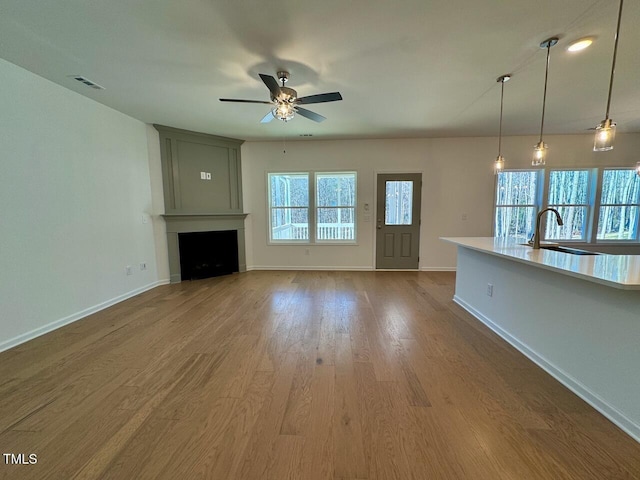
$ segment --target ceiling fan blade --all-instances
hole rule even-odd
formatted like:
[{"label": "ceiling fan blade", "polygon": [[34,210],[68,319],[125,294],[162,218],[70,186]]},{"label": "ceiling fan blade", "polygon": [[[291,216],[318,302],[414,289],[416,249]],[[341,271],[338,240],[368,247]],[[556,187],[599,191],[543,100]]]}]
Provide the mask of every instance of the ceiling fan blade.
[{"label": "ceiling fan blade", "polygon": [[296,103],[301,104],[309,104],[330,102],[342,100],[342,95],[338,92],[334,92],[330,93],[318,94],[309,96],[301,97],[296,100]]},{"label": "ceiling fan blade", "polygon": [[228,99],[220,98],[219,100],[223,102],[231,102],[244,103],[248,103],[265,104],[272,105],[272,102],[264,101],[251,100],[235,99]]},{"label": "ceiling fan blade", "polygon": [[269,75],[259,74],[260,77],[265,84],[271,92],[272,97],[278,98],[281,94],[281,90],[276,79],[272,76]]},{"label": "ceiling fan blade", "polygon": [[271,110],[261,119],[260,123],[268,123],[272,121],[275,118]]},{"label": "ceiling fan blade", "polygon": [[323,116],[309,110],[299,107],[295,107],[295,111],[302,116],[316,122],[321,122],[327,119]]}]

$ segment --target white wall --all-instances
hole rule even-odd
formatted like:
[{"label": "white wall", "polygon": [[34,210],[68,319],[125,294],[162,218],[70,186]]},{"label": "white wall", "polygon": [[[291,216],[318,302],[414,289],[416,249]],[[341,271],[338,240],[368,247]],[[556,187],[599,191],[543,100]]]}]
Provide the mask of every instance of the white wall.
[{"label": "white wall", "polygon": [[[461,247],[458,257],[455,300],[486,325],[635,438],[640,442],[640,378],[636,369],[640,362],[640,350],[637,345],[640,332],[638,313],[640,309],[640,292],[633,290],[622,290]],[[486,296],[487,284],[493,284],[493,297]]]},{"label": "white wall", "polygon": [[[245,211],[250,213],[247,222],[247,254],[248,268],[290,267],[297,268],[344,268],[369,269],[374,267],[374,222],[364,223],[362,206],[367,202],[375,209],[374,180],[376,171],[423,172],[420,265],[422,269],[455,269],[455,247],[438,240],[442,236],[491,236],[494,190],[493,161],[497,154],[497,138],[452,138],[447,139],[424,139],[305,141],[288,142],[284,155],[282,142],[245,142],[242,147],[243,185]],[[266,171],[302,171],[307,170],[356,170],[358,174],[358,246],[318,245],[288,246],[267,244]],[[592,153],[592,135],[545,136],[550,149],[548,167],[561,166],[635,165],[640,145],[640,134],[619,135],[613,152]],[[537,137],[508,137],[503,139],[503,152],[509,168],[530,168],[531,156]],[[310,249],[310,255],[305,255],[305,249]],[[464,213],[467,221],[461,220]]]},{"label": "white wall", "polygon": [[[142,217],[152,212],[146,125],[140,122],[50,82],[10,63],[0,59],[0,152],[0,230],[0,351],[155,285],[158,279],[152,222],[143,223]],[[125,275],[125,265],[132,265],[133,275]],[[147,271],[140,271],[140,262],[147,262]]]}]

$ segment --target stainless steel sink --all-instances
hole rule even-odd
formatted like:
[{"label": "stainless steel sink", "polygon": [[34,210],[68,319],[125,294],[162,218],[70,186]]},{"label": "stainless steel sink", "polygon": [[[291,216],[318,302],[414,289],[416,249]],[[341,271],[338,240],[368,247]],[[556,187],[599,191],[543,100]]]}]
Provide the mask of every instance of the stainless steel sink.
[{"label": "stainless steel sink", "polygon": [[598,255],[600,253],[583,250],[557,245],[550,245],[546,246],[542,245],[541,249],[551,250],[576,255]]}]

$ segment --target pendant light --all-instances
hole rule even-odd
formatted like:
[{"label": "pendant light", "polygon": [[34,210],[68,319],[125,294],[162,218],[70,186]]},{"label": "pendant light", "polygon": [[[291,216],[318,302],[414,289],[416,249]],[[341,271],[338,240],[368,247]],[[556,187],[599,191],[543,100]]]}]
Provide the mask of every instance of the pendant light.
[{"label": "pendant light", "polygon": [[596,133],[594,143],[593,151],[608,151],[613,149],[613,142],[615,137],[616,125],[609,117],[612,91],[616,61],[620,28],[623,4],[623,0],[620,0],[619,10],[617,24],[614,47],[613,57],[607,103],[605,119],[596,127]]},{"label": "pendant light", "polygon": [[498,155],[494,163],[494,174],[499,174],[504,168],[504,159],[501,153],[501,143],[502,129],[503,109],[504,87],[504,83],[511,79],[511,74],[506,74],[498,77],[496,81],[501,83],[501,92],[500,111],[499,132]]},{"label": "pendant light", "polygon": [[557,44],[559,38],[553,37],[544,41],[540,44],[540,48],[546,48],[547,50],[544,88],[541,123],[539,142],[534,146],[534,150],[532,164],[534,166],[540,166],[545,165],[548,147],[543,141],[543,132],[546,101],[547,86],[549,66],[550,50],[551,47]]}]

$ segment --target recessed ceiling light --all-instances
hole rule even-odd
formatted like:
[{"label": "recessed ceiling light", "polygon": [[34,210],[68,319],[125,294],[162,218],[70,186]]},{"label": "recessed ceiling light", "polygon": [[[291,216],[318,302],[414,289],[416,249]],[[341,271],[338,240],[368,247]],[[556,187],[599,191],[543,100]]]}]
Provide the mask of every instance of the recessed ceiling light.
[{"label": "recessed ceiling light", "polygon": [[567,50],[571,52],[575,52],[583,50],[590,46],[593,42],[593,38],[583,38],[578,40],[577,40],[572,43],[568,46]]}]

